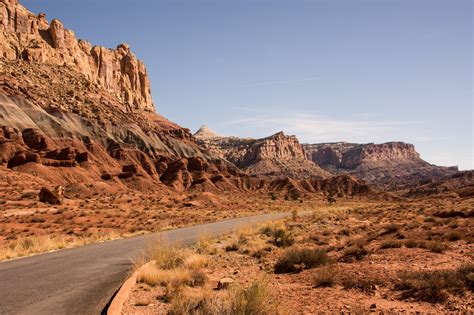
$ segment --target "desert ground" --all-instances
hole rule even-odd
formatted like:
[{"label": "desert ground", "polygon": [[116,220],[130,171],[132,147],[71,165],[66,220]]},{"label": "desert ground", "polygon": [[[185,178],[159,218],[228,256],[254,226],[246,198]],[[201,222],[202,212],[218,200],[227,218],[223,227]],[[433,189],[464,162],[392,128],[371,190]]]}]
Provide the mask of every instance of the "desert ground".
[{"label": "desert ground", "polygon": [[370,312],[380,314],[414,314],[473,313],[474,248],[473,199],[428,199],[400,202],[365,202],[361,201],[343,202],[330,205],[322,203],[306,203],[303,209],[311,212],[303,214],[295,208],[291,217],[283,221],[252,228],[245,228],[235,234],[216,239],[203,238],[193,249],[186,249],[175,246],[163,246],[159,240],[147,249],[153,260],[136,271],[137,283],[123,309],[123,314],[206,314],[210,313],[229,314],[307,314],[322,313],[361,314]]},{"label": "desert ground", "polygon": [[36,177],[6,169],[0,169],[2,180],[0,184],[0,261],[64,248],[80,246],[86,244],[149,233],[186,226],[261,213],[290,211],[294,209],[301,211],[306,209],[310,203],[321,202],[321,196],[295,200],[279,196],[280,201],[272,199],[272,194],[262,193],[237,194],[233,192],[218,193],[204,192],[173,194],[153,194],[130,190],[116,191],[106,191],[98,185],[76,184],[66,190],[66,196],[61,205],[53,205],[39,201],[38,194],[44,183]]}]

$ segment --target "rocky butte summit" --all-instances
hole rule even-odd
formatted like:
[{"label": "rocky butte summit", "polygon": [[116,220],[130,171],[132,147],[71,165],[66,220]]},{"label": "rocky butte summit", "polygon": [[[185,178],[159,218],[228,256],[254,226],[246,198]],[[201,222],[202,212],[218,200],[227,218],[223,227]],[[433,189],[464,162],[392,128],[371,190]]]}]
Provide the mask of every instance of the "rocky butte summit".
[{"label": "rocky butte summit", "polygon": [[217,155],[227,160],[249,174],[255,175],[276,176],[286,176],[294,178],[326,178],[331,176],[331,174],[323,170],[317,165],[308,160],[303,149],[296,136],[290,136],[280,132],[265,138],[257,139],[219,136],[204,125],[193,135],[202,146]]}]

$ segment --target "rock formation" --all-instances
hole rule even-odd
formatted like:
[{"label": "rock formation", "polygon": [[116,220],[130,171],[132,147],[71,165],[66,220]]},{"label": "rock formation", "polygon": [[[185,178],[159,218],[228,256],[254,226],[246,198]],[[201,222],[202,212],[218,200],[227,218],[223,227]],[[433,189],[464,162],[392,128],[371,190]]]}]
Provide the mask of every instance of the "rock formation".
[{"label": "rock formation", "polygon": [[249,174],[255,175],[286,176],[297,178],[308,178],[316,176],[322,178],[330,176],[330,174],[321,169],[306,158],[305,153],[296,136],[287,136],[282,131],[266,138],[258,139],[231,137],[223,137],[217,136],[206,127],[203,128],[194,134],[199,143],[211,152],[224,158],[241,169]]},{"label": "rock formation", "polygon": [[[187,129],[169,121],[154,111],[145,66],[132,54],[129,47],[123,43],[113,50],[91,45],[85,41],[76,39],[73,32],[65,28],[58,19],[48,23],[44,14],[35,15],[13,0],[0,0],[0,174],[20,173],[24,176],[36,179],[43,187],[62,186],[78,195],[90,191],[87,187],[95,187],[97,193],[132,189],[157,194],[176,195],[190,191],[241,191],[276,192],[298,197],[308,193],[326,194],[330,189],[349,196],[376,194],[362,182],[342,176],[326,179],[291,180],[249,176],[221,156],[220,151],[203,149]],[[242,167],[247,163],[256,171],[250,174],[272,173],[274,169],[279,175],[297,172],[310,176],[327,174],[307,160],[296,138],[278,134],[268,138],[256,140],[234,139],[242,144],[242,151],[234,150],[226,157]],[[218,139],[216,135],[203,128],[201,134]]]},{"label": "rock formation", "polygon": [[93,83],[99,84],[112,94],[116,96],[126,111],[140,110],[153,111],[154,107],[152,100],[149,82],[145,66],[131,51],[127,44],[121,44],[115,50],[97,46],[92,47],[89,42],[76,38],[74,32],[64,27],[60,20],[54,19],[49,24],[44,14],[36,15],[30,12],[15,0],[0,0],[0,56],[5,59],[12,60],[22,60],[52,65],[65,65],[82,74]]},{"label": "rock formation", "polygon": [[194,137],[197,139],[201,139],[205,141],[205,140],[209,139],[222,138],[222,137],[218,135],[213,131],[206,126],[207,125],[202,125],[198,131],[194,134]]},{"label": "rock formation", "polygon": [[357,178],[365,180],[369,183],[379,185],[386,188],[399,188],[404,185],[416,183],[422,181],[445,177],[453,174],[457,171],[457,167],[442,167],[431,164],[421,159],[419,154],[412,144],[400,142],[391,142],[380,144],[359,144],[340,142],[339,143],[303,144],[307,157],[327,171],[336,174],[351,174]]}]

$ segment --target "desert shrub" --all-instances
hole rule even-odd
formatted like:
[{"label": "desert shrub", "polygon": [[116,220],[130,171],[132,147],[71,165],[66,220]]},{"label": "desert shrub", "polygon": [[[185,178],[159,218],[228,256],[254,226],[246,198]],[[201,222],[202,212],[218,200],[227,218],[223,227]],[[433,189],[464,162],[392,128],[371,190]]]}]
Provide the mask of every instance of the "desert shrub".
[{"label": "desert shrub", "polygon": [[225,251],[229,252],[232,251],[237,251],[239,250],[239,246],[237,242],[235,242],[231,244],[226,246],[225,249]]},{"label": "desert shrub", "polygon": [[445,244],[441,242],[437,241],[431,241],[429,242],[425,242],[423,247],[435,253],[441,253],[447,250],[448,248],[449,247]]},{"label": "desert shrub", "polygon": [[409,239],[404,242],[405,247],[410,248],[415,248],[419,247],[419,242],[415,241],[417,240]]},{"label": "desert shrub", "polygon": [[155,266],[151,265],[148,265],[143,267],[140,271],[137,276],[137,281],[140,283],[145,283],[151,286],[155,286],[158,285],[166,287],[169,286],[176,287],[180,287],[191,284],[191,280],[192,276],[190,270],[182,268],[169,269],[165,270],[163,269],[159,269]]},{"label": "desert shrub", "polygon": [[348,228],[344,228],[340,230],[339,233],[340,234],[345,236],[349,236],[350,234],[350,230]]},{"label": "desert shrub", "polygon": [[220,295],[215,295],[209,292],[205,292],[197,297],[196,295],[190,296],[179,293],[172,299],[172,303],[168,315],[174,315],[191,314],[195,315],[200,314],[220,314],[224,315],[239,314],[271,315],[279,313],[278,304],[272,296],[266,280],[262,279],[257,279],[247,288],[236,286],[226,294]]},{"label": "desert shrub", "polygon": [[278,259],[274,267],[275,273],[286,273],[299,272],[305,269],[308,269],[328,264],[332,261],[327,254],[326,251],[318,249],[302,248],[290,248],[281,255]]},{"label": "desert shrub", "polygon": [[327,198],[327,202],[331,205],[335,203],[336,203],[336,199],[334,193],[332,192],[328,194]]},{"label": "desert shrub", "polygon": [[192,287],[201,287],[205,285],[208,280],[208,278],[205,272],[201,271],[203,270],[196,269],[191,271],[190,283],[188,284]]},{"label": "desert shrub", "polygon": [[260,230],[260,233],[265,235],[269,237],[271,237],[271,243],[276,246],[279,247],[287,247],[293,245],[294,241],[294,239],[290,232],[284,228],[276,225],[267,225]]},{"label": "desert shrub", "polygon": [[388,224],[384,227],[384,231],[380,234],[383,235],[389,234],[393,233],[396,233],[400,228],[401,227],[397,224],[392,223]]},{"label": "desert shrub", "polygon": [[353,289],[367,293],[372,294],[375,290],[377,285],[379,285],[379,282],[373,279],[368,278],[350,277],[345,279],[341,281],[341,283],[344,289],[349,290],[349,289]]},{"label": "desert shrub", "polygon": [[296,221],[296,220],[298,216],[298,211],[295,209],[294,208],[291,212],[292,220],[295,221]]},{"label": "desert shrub", "polygon": [[177,245],[173,245],[163,241],[155,241],[151,246],[149,255],[151,260],[154,260],[157,267],[163,269],[171,269],[179,267],[183,265],[184,261],[184,252]]},{"label": "desert shrub", "polygon": [[332,266],[329,266],[317,269],[313,277],[313,281],[314,287],[330,287],[334,285],[336,281],[337,269]]},{"label": "desert shrub", "polygon": [[367,254],[368,256],[368,252],[365,248],[357,246],[352,246],[345,250],[341,258],[340,257],[340,261],[345,262],[352,262],[354,261],[363,259]]},{"label": "desert shrub", "polygon": [[275,299],[271,295],[270,289],[268,283],[265,279],[257,279],[247,288],[238,288],[233,291],[230,298],[231,301],[230,305],[231,305],[229,314],[261,314],[263,315],[278,314],[278,305]]},{"label": "desert shrub", "polygon": [[380,247],[381,249],[396,248],[400,248],[402,246],[402,242],[393,240],[389,240],[384,242],[383,242]]},{"label": "desert shrub", "polygon": [[465,264],[460,267],[459,267],[457,271],[460,278],[462,279],[469,290],[474,291],[474,263],[468,263],[470,264]]},{"label": "desert shrub", "polygon": [[463,294],[472,284],[469,279],[469,276],[474,269],[472,265],[467,267],[462,267],[457,270],[443,270],[427,271],[405,272],[400,274],[400,283],[395,287],[398,289],[403,291],[402,296],[404,298],[413,298],[417,300],[433,303],[444,302],[449,296],[449,294]]},{"label": "desert shrub", "polygon": [[450,241],[457,241],[461,239],[462,239],[463,234],[458,231],[454,231],[450,232],[447,236],[447,240]]}]

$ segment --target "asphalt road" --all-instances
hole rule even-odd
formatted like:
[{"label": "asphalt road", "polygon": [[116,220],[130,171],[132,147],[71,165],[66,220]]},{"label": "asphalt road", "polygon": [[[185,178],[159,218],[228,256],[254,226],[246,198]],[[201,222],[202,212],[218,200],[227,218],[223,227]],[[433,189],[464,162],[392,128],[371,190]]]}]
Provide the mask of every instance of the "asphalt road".
[{"label": "asphalt road", "polygon": [[280,219],[287,215],[287,212],[277,214],[267,214],[228,220],[162,232],[154,234],[112,241],[38,255],[0,263],[0,314],[100,314],[114,294],[119,288],[129,273],[132,264],[130,260],[145,247],[147,240],[158,235],[164,239],[186,245],[192,244],[202,235],[214,236],[231,232],[245,225]]}]

